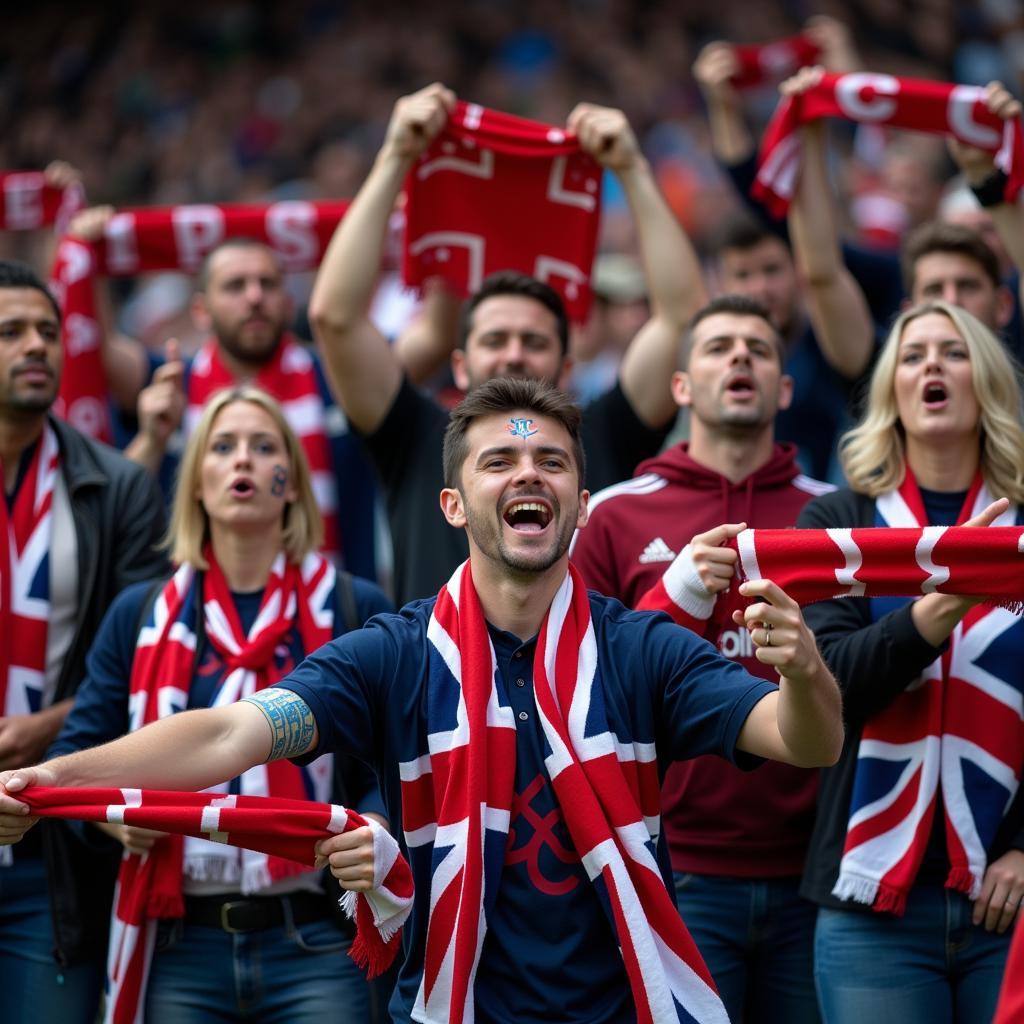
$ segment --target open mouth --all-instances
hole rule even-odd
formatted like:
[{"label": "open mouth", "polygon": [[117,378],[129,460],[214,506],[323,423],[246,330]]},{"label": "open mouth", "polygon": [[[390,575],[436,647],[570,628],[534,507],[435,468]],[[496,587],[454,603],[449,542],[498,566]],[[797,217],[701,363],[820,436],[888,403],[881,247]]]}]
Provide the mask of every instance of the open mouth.
[{"label": "open mouth", "polygon": [[243,479],[234,481],[230,486],[229,490],[231,494],[237,497],[248,497],[255,493],[255,488],[251,481]]},{"label": "open mouth", "polygon": [[929,382],[924,386],[923,393],[923,401],[926,406],[931,407],[938,406],[944,404],[948,397],[948,393],[944,385],[938,382]]},{"label": "open mouth", "polygon": [[521,533],[538,533],[543,531],[552,520],[552,510],[544,503],[526,500],[514,501],[508,505],[503,515],[505,522],[513,529]]},{"label": "open mouth", "polygon": [[753,395],[755,391],[753,379],[746,375],[738,375],[731,378],[727,383],[726,388],[727,392],[735,396],[742,397],[747,397]]}]

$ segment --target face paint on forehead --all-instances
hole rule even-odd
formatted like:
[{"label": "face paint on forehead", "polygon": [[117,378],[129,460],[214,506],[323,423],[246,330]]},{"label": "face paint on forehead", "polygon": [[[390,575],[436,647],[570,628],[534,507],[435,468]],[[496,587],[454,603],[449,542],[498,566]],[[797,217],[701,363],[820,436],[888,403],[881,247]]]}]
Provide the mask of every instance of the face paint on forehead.
[{"label": "face paint on forehead", "polygon": [[284,495],[288,479],[288,471],[284,466],[278,465],[274,465],[272,474],[271,493],[274,497],[280,497]]},{"label": "face paint on forehead", "polygon": [[524,441],[534,434],[538,433],[538,428],[533,427],[534,422],[532,418],[518,417],[511,417],[507,426],[508,432],[514,437],[522,438]]}]

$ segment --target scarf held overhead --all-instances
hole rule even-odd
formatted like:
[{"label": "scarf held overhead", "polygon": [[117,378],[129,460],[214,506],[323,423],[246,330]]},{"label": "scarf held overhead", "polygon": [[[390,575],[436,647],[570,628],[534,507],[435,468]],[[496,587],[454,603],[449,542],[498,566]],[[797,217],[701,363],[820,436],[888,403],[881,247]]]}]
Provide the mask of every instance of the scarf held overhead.
[{"label": "scarf held overhead", "polygon": [[[946,886],[976,899],[980,892],[990,845],[1018,789],[1024,743],[1024,688],[1012,636],[1024,627],[1018,611],[1024,598],[1024,529],[1011,525],[1017,513],[1013,507],[988,528],[925,526],[927,515],[916,483],[909,474],[899,490],[880,497],[876,503],[876,528],[745,532],[737,538],[744,577],[772,579],[800,603],[847,595],[870,598],[875,619],[900,606],[891,597],[947,593],[977,596],[990,603],[973,607],[953,630],[948,649],[884,709],[864,724],[859,743],[846,841],[833,895],[872,906],[875,910],[901,914],[925,854],[941,793],[949,869]],[[959,518],[960,524],[979,513],[993,500],[978,477],[967,496]]]},{"label": "scarf held overhead", "polygon": [[78,181],[65,187],[57,187],[47,183],[45,174],[40,171],[0,172],[0,231],[29,231],[52,225],[62,233],[71,217],[86,205],[83,186]]},{"label": "scarf held overhead", "polygon": [[[614,734],[608,726],[588,597],[578,573],[571,566],[540,628],[534,667],[536,706],[550,754],[544,762],[571,838],[617,936],[640,1022],[690,1021],[726,1023],[727,1016],[701,957],[681,920],[659,870],[654,851],[659,825],[659,782],[653,745]],[[424,969],[412,1016],[415,1021],[460,1024],[474,1020],[473,986],[490,914],[497,897],[512,806],[516,752],[515,723],[467,561],[459,567],[438,596],[429,625],[428,753],[400,765],[404,830],[411,861],[427,864],[432,874]]]},{"label": "scarf held overhead", "polygon": [[491,272],[506,269],[519,270],[551,285],[562,297],[571,320],[584,323],[590,303],[590,280],[598,229],[602,170],[564,130],[460,101],[443,131],[414,166],[406,181],[407,213],[402,273],[407,284],[420,287],[430,278],[443,278],[461,297],[473,293]]},{"label": "scarf held overhead", "polygon": [[775,217],[784,218],[798,182],[801,159],[800,126],[824,117],[838,117],[861,123],[886,125],[936,134],[951,135],[963,143],[995,154],[995,164],[1008,175],[1004,199],[1014,203],[1024,184],[1024,128],[1020,117],[1006,121],[989,112],[984,104],[982,86],[958,85],[863,72],[839,75],[827,74],[803,94],[782,99],[763,135],[756,178],[752,193]]},{"label": "scarf held overhead", "polygon": [[[333,637],[335,569],[321,556],[309,555],[300,566],[287,563],[282,553],[273,564],[258,613],[247,636],[243,631],[230,590],[209,546],[204,553],[210,569],[200,574],[189,564],[182,565],[157,596],[137,642],[130,680],[130,732],[186,708],[195,668],[197,637],[193,627],[201,614],[205,640],[224,662],[224,675],[211,700],[211,706],[226,706],[272,685],[281,678],[274,652],[297,629],[304,651],[313,651]],[[108,1019],[116,1024],[133,1020],[145,997],[145,985],[158,919],[183,915],[182,876],[234,886],[248,894],[302,870],[293,857],[286,859],[257,849],[241,853],[209,842],[175,835],[159,844],[145,857],[124,852],[115,895],[111,944],[108,956]],[[285,760],[253,767],[238,779],[238,788],[243,796],[268,796],[300,801],[311,791],[321,803],[329,800],[331,767],[316,763],[303,770]],[[214,806],[233,805],[226,783],[207,797]]]},{"label": "scarf held overhead", "polygon": [[820,48],[812,38],[804,34],[799,34],[764,44],[749,44],[735,45],[733,49],[738,66],[737,72],[731,80],[733,86],[738,89],[754,88],[769,83],[774,83],[794,73],[802,67],[814,64],[819,58]]},{"label": "scarf held overhead", "polygon": [[241,237],[252,238],[270,246],[288,272],[316,270],[335,228],[349,205],[345,202],[319,203],[300,201],[284,201],[271,204],[239,205],[190,205],[162,208],[122,209],[106,225],[103,238],[93,244],[70,236],[62,238],[56,252],[51,284],[63,309],[65,363],[57,412],[88,436],[111,440],[106,381],[100,349],[101,331],[97,310],[96,283],[100,276],[123,277],[158,271],[198,272],[206,255],[224,240]]}]

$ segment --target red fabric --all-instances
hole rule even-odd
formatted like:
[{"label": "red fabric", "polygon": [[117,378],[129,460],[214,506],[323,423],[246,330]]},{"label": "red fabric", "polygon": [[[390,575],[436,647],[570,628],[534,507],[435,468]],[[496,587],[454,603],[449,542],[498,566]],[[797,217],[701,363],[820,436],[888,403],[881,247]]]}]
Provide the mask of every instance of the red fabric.
[{"label": "red fabric", "polygon": [[602,170],[591,157],[582,152],[574,136],[561,129],[459,101],[444,130],[414,166],[406,182],[408,201],[403,273],[406,284],[421,287],[427,279],[441,277],[463,297],[475,291],[486,276],[501,269],[516,269],[548,283],[561,294],[571,320],[583,323],[590,305],[590,278],[598,231]]},{"label": "red fabric", "polygon": [[[597,493],[591,499],[589,523],[576,540],[572,558],[588,586],[638,608],[659,608],[716,645],[723,654],[759,678],[776,680],[775,672],[755,659],[749,633],[731,622],[730,611],[743,603],[731,594],[714,603],[710,618],[686,622],[682,610],[666,596],[666,605],[654,599],[663,575],[694,536],[725,522],[747,522],[780,529],[793,525],[805,503],[828,486],[800,475],[793,445],[776,445],[770,460],[748,478],[734,483],[691,458],[684,443],[640,464],[636,477]],[[751,774],[718,757],[708,756],[670,764],[662,786],[662,815],[674,871],[753,878],[794,877],[801,873],[813,823],[818,773],[770,761]]]},{"label": "red fabric", "polygon": [[[274,561],[256,620],[247,637],[242,630],[230,591],[209,546],[204,553],[210,568],[199,576],[191,565],[182,565],[154,601],[152,619],[140,632],[130,680],[131,731],[169,715],[186,703],[193,676],[197,641],[188,612],[190,595],[200,579],[205,636],[226,661],[228,670],[213,699],[221,706],[273,685],[281,677],[274,660],[274,650],[292,628],[298,627],[304,651],[314,651],[333,637],[332,618],[322,616],[323,583],[330,583],[335,571],[327,560],[312,554],[299,566],[287,563],[282,554]],[[194,827],[165,830],[178,833],[142,857],[125,852],[118,879],[108,976],[113,1021],[133,1021],[144,996],[151,942],[140,940],[158,918],[181,917],[183,864],[189,859],[181,835],[206,831]],[[268,793],[273,797],[299,802],[306,795],[300,769],[286,760],[250,768],[239,780],[241,794]],[[296,872],[297,847],[285,845],[285,853],[245,865],[239,887],[247,892]],[[215,791],[200,798],[212,806],[233,805],[235,798]],[[226,860],[216,847],[207,860]]]},{"label": "red fabric", "polygon": [[0,717],[32,713],[41,707],[46,672],[50,573],[49,555],[51,548],[53,495],[59,464],[59,447],[54,432],[47,424],[37,443],[28,469],[11,510],[4,495],[0,497]]},{"label": "red fabric", "polygon": [[735,45],[733,49],[740,68],[732,79],[732,85],[738,89],[747,89],[778,81],[796,72],[799,68],[817,63],[821,50],[815,41],[805,34],[799,34],[764,44]]},{"label": "red fabric", "polygon": [[[333,556],[341,556],[341,532],[338,511],[338,486],[326,431],[326,415],[313,361],[308,352],[290,335],[286,335],[278,346],[272,359],[261,367],[253,382],[279,401],[286,419],[298,437],[309,463],[314,495],[324,523],[323,552]],[[188,376],[188,403],[185,416],[185,432],[190,435],[209,399],[217,392],[236,383],[236,379],[220,358],[216,341],[210,338],[197,353]]]},{"label": "red fabric", "polygon": [[58,188],[47,183],[42,171],[0,172],[0,230],[7,231],[34,230],[55,224],[58,231],[63,231],[70,217],[85,206],[85,194],[80,182],[64,188]]},{"label": "red fabric", "polygon": [[[400,948],[400,930],[412,905],[413,885],[411,872],[393,839],[355,812],[332,804],[269,797],[104,788],[49,787],[34,786],[17,795],[17,799],[27,804],[35,815],[95,822],[116,822],[195,838],[207,838],[313,868],[316,843],[333,835],[369,825],[375,834],[375,888],[345,903],[351,904],[358,931],[350,955],[369,967],[370,978],[388,968]],[[121,1024],[137,1020],[123,1009],[108,1006],[106,1020]],[[138,997],[142,990],[141,979],[135,979],[123,992]],[[147,858],[131,857],[139,871],[144,871],[154,854]],[[132,905],[142,919],[147,911],[145,899],[139,899]],[[378,855],[379,838],[388,849]]]},{"label": "red fabric", "polygon": [[955,137],[962,142],[995,154],[995,164],[1009,175],[1004,195],[1007,202],[1014,202],[1024,186],[1024,127],[1020,117],[1006,122],[987,110],[982,100],[984,90],[980,86],[958,85],[869,73],[852,73],[843,75],[825,74],[817,85],[799,96],[783,98],[763,135],[753,195],[776,217],[784,217],[794,193],[799,174],[801,155],[798,127],[823,117],[839,117],[862,123],[880,124]]},{"label": "red fabric", "polygon": [[1024,601],[1024,526],[993,526],[982,529],[965,527],[865,528],[817,530],[746,530],[737,538],[743,579],[770,579],[801,605],[845,596],[915,596],[935,592],[984,598],[990,603],[1019,609]]},{"label": "red fabric", "polygon": [[992,1024],[1021,1024],[1024,1020],[1024,930],[1018,922],[1015,926],[1013,939],[1005,969],[999,1000]]},{"label": "red fabric", "polygon": [[193,205],[121,210],[108,223],[103,238],[94,244],[63,237],[56,254],[51,284],[64,310],[65,362],[57,413],[87,435],[109,441],[111,436],[95,294],[96,279],[101,275],[120,277],[155,271],[178,270],[191,273],[199,270],[205,255],[227,238],[246,237],[264,242],[277,253],[287,271],[316,270],[335,228],[347,209],[348,202],[317,203],[302,201],[286,201],[270,204]]}]

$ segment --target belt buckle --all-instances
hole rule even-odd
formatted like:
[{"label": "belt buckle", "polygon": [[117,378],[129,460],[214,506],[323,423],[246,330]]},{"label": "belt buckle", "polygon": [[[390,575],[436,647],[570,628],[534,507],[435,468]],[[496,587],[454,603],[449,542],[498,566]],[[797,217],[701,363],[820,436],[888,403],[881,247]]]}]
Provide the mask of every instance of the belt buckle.
[{"label": "belt buckle", "polygon": [[251,931],[253,927],[238,927],[230,923],[230,917],[232,910],[239,908],[243,908],[248,905],[246,901],[226,901],[220,905],[220,925],[223,931],[230,934],[239,934]]}]

